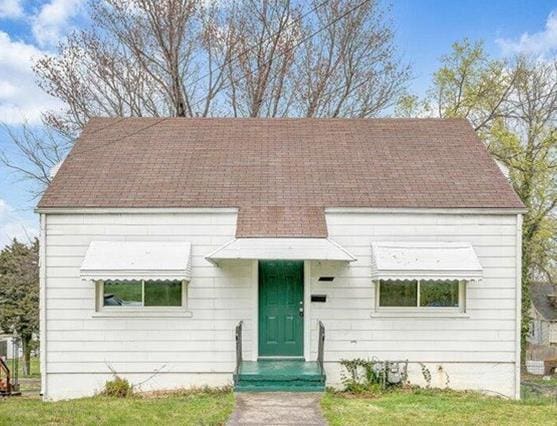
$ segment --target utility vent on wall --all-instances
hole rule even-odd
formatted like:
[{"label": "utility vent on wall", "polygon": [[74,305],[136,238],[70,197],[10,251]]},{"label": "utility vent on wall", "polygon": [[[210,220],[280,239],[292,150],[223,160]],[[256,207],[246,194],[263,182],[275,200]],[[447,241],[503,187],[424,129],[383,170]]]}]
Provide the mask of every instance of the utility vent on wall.
[{"label": "utility vent on wall", "polygon": [[318,281],[323,282],[331,282],[335,279],[334,278],[333,276],[323,276],[319,277]]}]

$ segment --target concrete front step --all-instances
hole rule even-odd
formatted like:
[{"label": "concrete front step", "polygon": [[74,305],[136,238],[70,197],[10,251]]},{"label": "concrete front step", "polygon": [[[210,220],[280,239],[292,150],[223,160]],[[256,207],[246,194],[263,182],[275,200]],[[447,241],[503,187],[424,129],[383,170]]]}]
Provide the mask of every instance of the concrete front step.
[{"label": "concrete front step", "polygon": [[299,360],[263,360],[255,362],[245,361],[241,363],[238,374],[235,377],[235,390],[239,392],[277,392],[281,391],[292,392],[322,392],[325,388],[325,375],[321,373],[319,366],[316,362],[306,362]]},{"label": "concrete front step", "polygon": [[320,374],[312,375],[297,375],[294,373],[275,375],[261,374],[251,374],[239,373],[238,378],[244,381],[249,382],[269,381],[274,382],[294,382],[296,381],[308,383],[309,382],[315,382],[319,383],[324,381],[324,377]]}]

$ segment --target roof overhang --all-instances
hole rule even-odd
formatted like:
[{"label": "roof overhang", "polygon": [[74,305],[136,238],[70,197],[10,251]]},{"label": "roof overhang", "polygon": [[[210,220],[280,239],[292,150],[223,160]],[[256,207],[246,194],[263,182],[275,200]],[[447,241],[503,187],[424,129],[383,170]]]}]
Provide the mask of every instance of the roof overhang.
[{"label": "roof overhang", "polygon": [[466,242],[375,242],[371,244],[372,250],[372,278],[376,280],[381,279],[410,280],[418,279],[437,280],[468,280],[477,281],[481,279],[483,275],[482,267],[471,244]]},{"label": "roof overhang", "polygon": [[187,242],[116,241],[91,241],[81,266],[80,273],[82,280],[136,280],[140,279],[151,280],[191,280],[191,244]]},{"label": "roof overhang", "polygon": [[357,259],[345,249],[336,243],[326,238],[239,238],[231,241],[206,256],[206,259],[214,264],[227,260],[277,260],[281,259],[290,260],[305,260],[338,261],[351,262]]}]

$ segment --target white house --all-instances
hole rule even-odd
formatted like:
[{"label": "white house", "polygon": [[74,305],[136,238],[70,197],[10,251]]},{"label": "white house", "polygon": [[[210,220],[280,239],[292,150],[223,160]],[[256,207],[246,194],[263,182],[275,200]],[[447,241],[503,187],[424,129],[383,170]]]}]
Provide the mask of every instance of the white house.
[{"label": "white house", "polygon": [[248,119],[122,118],[90,121],[38,205],[41,224],[41,349],[42,389],[45,399],[73,398],[97,393],[114,372],[147,389],[234,385],[239,390],[317,390],[341,384],[341,359],[409,360],[409,381],[424,385],[422,366],[431,372],[431,386],[472,389],[519,398],[521,219],[524,207],[466,120],[449,119]]},{"label": "white house", "polygon": [[557,287],[550,283],[536,282],[530,286],[532,303],[530,314],[532,320],[530,326],[530,333],[528,337],[529,342],[535,345],[557,348]]}]

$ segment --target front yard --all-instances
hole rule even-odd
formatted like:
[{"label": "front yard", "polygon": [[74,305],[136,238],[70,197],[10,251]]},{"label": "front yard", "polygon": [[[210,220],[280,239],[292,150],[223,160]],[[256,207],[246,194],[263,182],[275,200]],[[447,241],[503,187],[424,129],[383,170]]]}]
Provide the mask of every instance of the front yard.
[{"label": "front yard", "polygon": [[[554,425],[557,418],[557,400],[539,399],[518,402],[483,396],[475,393],[463,393],[443,391],[419,390],[388,392],[375,397],[354,396],[349,394],[327,392],[321,401],[324,414],[331,425],[389,425],[396,424],[419,425]],[[38,398],[24,397],[0,400],[0,425],[109,425],[116,424],[123,425],[168,424],[223,425],[235,406],[233,392],[188,392],[184,391],[150,396],[138,396],[122,399],[99,397],[43,404]]]},{"label": "front yard", "polygon": [[555,425],[557,417],[557,400],[537,399],[518,402],[483,396],[476,393],[425,390],[389,392],[375,398],[368,398],[339,393],[326,393],[322,400],[322,406],[326,418],[331,426],[346,425],[392,425],[396,424],[417,425]]},{"label": "front yard", "polygon": [[163,394],[156,396],[132,397],[123,399],[102,397],[86,398],[76,400],[45,403],[34,397],[16,397],[0,400],[0,426],[47,425],[153,425],[179,424],[190,425],[220,425],[224,423],[231,413],[234,406],[234,398],[232,392],[176,392],[171,394]]}]

